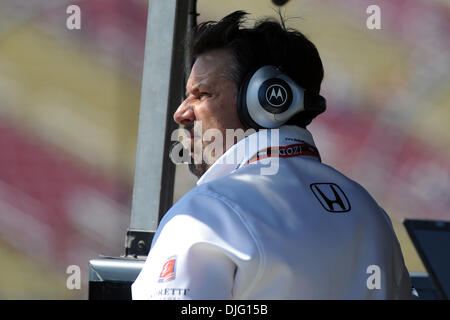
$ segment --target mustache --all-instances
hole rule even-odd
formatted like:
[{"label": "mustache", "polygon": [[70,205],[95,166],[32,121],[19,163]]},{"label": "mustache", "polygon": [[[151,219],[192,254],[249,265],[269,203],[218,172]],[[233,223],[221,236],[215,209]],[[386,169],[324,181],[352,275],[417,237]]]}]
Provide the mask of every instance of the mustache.
[{"label": "mustache", "polygon": [[[169,146],[169,150],[168,151],[169,157],[174,164],[191,163],[195,157],[191,154],[194,152],[192,143],[196,143],[193,141],[200,139],[199,141],[202,142],[202,135],[195,137],[195,133],[194,129],[196,126],[195,122],[190,122],[179,127],[187,132],[188,134],[187,140],[188,138],[189,140],[183,142],[179,141],[172,141]],[[190,145],[187,144],[190,142]]]},{"label": "mustache", "polygon": [[[185,157],[191,158],[190,153],[191,150],[181,142],[179,141],[172,141],[169,147],[169,157],[174,164],[180,164],[185,162],[182,160],[187,158]],[[191,122],[181,127],[189,132],[190,138],[194,137],[193,136],[194,130],[194,122]]]},{"label": "mustache", "polygon": [[186,148],[184,146],[181,142],[177,141],[173,141],[175,142],[172,142],[169,148],[169,157],[174,164],[179,164],[183,163],[182,159],[184,159],[187,154],[188,156],[190,151]]},{"label": "mustache", "polygon": [[194,126],[194,122],[191,122],[185,125],[183,125],[183,128],[189,131],[189,132],[193,132]]}]

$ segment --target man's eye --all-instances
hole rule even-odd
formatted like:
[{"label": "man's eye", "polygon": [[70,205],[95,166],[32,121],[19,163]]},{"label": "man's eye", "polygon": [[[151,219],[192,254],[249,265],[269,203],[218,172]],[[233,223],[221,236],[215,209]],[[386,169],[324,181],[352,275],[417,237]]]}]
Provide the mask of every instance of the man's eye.
[{"label": "man's eye", "polygon": [[207,97],[209,97],[212,95],[206,92],[200,92],[198,96],[199,96],[199,100],[200,99]]}]

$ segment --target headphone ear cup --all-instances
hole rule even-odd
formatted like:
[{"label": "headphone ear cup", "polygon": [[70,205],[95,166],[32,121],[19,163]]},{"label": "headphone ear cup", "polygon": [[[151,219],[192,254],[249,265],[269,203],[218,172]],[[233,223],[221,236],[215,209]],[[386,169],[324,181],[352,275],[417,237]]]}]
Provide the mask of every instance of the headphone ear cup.
[{"label": "headphone ear cup", "polygon": [[254,129],[275,128],[279,127],[288,120],[289,114],[292,114],[293,108],[293,102],[298,102],[298,99],[294,99],[295,94],[292,81],[289,77],[281,72],[276,66],[266,65],[255,70],[247,75],[240,88],[238,96],[238,113],[243,124]]},{"label": "headphone ear cup", "polygon": [[326,101],[322,96],[315,94],[310,94],[297,84],[290,77],[275,66],[266,65],[252,72],[247,75],[239,88],[237,100],[237,109],[239,118],[241,122],[246,128],[262,129],[267,128],[276,128],[281,126],[299,113],[305,118],[313,118],[326,110]]},{"label": "headphone ear cup", "polygon": [[254,122],[250,115],[248,111],[247,100],[247,91],[248,85],[254,73],[255,72],[250,72],[246,77],[243,82],[239,88],[237,98],[237,110],[238,116],[241,122],[244,126],[246,130],[250,128],[259,129],[264,128]]}]

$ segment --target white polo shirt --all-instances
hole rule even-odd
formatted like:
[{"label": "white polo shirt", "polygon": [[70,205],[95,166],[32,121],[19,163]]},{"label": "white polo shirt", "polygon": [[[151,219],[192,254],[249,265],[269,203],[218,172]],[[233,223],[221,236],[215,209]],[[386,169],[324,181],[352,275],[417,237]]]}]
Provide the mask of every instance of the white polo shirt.
[{"label": "white polo shirt", "polygon": [[[132,286],[132,299],[411,299],[411,284],[399,245],[388,216],[364,188],[329,166],[321,163],[314,151],[314,141],[308,130],[294,126],[284,126],[275,132],[260,131],[235,144],[199,179],[198,186],[184,196],[166,213],[159,226],[143,269]],[[278,151],[272,149],[269,155],[267,149],[279,146]]]}]

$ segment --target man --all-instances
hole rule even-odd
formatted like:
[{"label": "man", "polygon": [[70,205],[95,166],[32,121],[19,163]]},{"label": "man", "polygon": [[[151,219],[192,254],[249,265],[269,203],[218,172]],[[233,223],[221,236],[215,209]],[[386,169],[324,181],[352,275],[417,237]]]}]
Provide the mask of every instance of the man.
[{"label": "man", "polygon": [[[240,27],[245,13],[237,11],[219,21],[200,24],[194,33],[192,51],[195,61],[186,87],[186,97],[174,115],[174,120],[189,132],[192,158],[197,158],[199,149],[202,159],[190,164],[191,171],[200,178],[197,186],[176,203],[165,215],[158,229],[145,265],[132,287],[133,299],[407,299],[411,297],[411,285],[398,242],[388,216],[362,187],[327,165],[322,164],[311,134],[305,128],[316,115],[325,110],[319,95],[323,69],[320,57],[314,45],[299,32],[285,29],[283,24],[266,20],[249,29]],[[204,138],[211,129],[225,137],[228,129],[242,130],[253,128],[256,132],[231,144],[218,136]],[[201,122],[201,131],[194,126]]]}]

